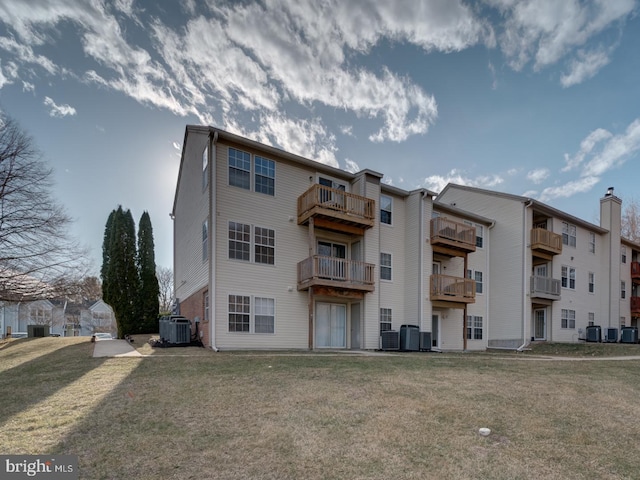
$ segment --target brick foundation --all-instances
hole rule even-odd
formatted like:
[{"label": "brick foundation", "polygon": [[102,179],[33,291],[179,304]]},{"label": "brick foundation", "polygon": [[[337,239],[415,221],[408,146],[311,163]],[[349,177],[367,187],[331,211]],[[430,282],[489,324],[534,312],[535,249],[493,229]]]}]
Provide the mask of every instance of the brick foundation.
[{"label": "brick foundation", "polygon": [[192,335],[195,335],[195,324],[194,320],[197,316],[200,320],[198,330],[203,333],[198,335],[205,347],[210,347],[211,345],[209,337],[209,319],[205,317],[205,295],[208,291],[208,287],[204,287],[186,299],[182,300],[180,303],[180,314],[191,321],[191,327]]}]

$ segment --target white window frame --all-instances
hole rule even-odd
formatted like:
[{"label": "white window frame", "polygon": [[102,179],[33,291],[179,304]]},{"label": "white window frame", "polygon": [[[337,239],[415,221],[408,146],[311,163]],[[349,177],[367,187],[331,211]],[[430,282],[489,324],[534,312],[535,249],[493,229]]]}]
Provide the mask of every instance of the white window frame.
[{"label": "white window frame", "polygon": [[562,241],[563,245],[565,245],[576,248],[577,243],[577,229],[576,225],[566,222],[562,222]]},{"label": "white window frame", "polygon": [[[254,225],[252,228],[253,249],[254,259],[254,263],[266,265],[275,265],[276,240],[275,235],[275,229]],[[272,251],[272,255],[267,254],[265,258],[273,260],[271,262],[257,261],[258,257],[262,257],[264,255],[256,253],[258,248],[264,248]],[[260,239],[265,238],[270,242],[272,239],[272,244],[264,244],[258,242],[258,229],[267,231],[267,235],[260,235]]]},{"label": "white window frame", "polygon": [[626,297],[626,283],[625,281],[621,281],[621,299],[625,299]]},{"label": "white window frame", "polygon": [[588,292],[592,294],[595,293],[595,273],[593,272],[589,272],[588,275]]},{"label": "white window frame", "polygon": [[483,340],[483,317],[479,316],[469,315],[467,318],[467,325],[466,338],[469,340]]},{"label": "white window frame", "polygon": [[589,312],[588,315],[588,326],[594,326],[595,324],[595,313],[593,312]]},{"label": "white window frame", "polygon": [[[380,194],[380,223],[391,226],[393,225],[393,199],[390,195]],[[382,212],[388,212],[389,222],[383,221],[383,220]],[[389,203],[388,209],[383,207],[383,198],[388,200],[388,205]]]},{"label": "white window frame", "polygon": [[622,264],[626,264],[627,255],[625,246],[621,246],[621,262]]},{"label": "white window frame", "polygon": [[483,283],[483,272],[478,270],[474,270],[468,269],[467,272],[467,278],[475,280],[476,289],[475,287],[476,294],[482,295],[484,292]]},{"label": "white window frame", "polygon": [[202,157],[202,190],[204,191],[207,187],[209,183],[209,154],[208,156],[209,149],[209,145],[207,144],[203,152]]},{"label": "white window frame", "polygon": [[561,329],[575,329],[576,314],[575,310],[567,309],[561,309]]},{"label": "white window frame", "polygon": [[[391,253],[380,252],[380,280],[385,281],[393,281],[393,272],[392,274],[393,266],[393,257]],[[388,256],[389,264],[383,264],[383,255]],[[389,278],[383,277],[383,271],[387,271],[388,269],[389,274]]]},{"label": "white window frame", "polygon": [[[276,170],[276,163],[275,161],[260,155],[254,155],[252,164],[254,169],[253,180],[253,192],[259,193],[270,196],[275,196]],[[273,167],[273,176],[266,175],[263,173],[258,173],[258,167],[257,163],[258,159],[265,162],[270,162]],[[270,188],[273,193],[263,191],[257,189],[257,182],[259,177],[266,178],[272,180],[273,184]]]},{"label": "white window frame", "polygon": [[[227,297],[227,331],[232,334],[253,335],[274,335],[276,332],[276,299],[272,297],[255,295],[250,295],[234,293],[230,293]],[[248,317],[248,330],[243,330],[239,331],[231,329],[231,315],[238,315],[244,317]],[[256,317],[272,317],[272,332],[256,332]],[[231,299],[232,297],[236,300],[241,297],[242,303],[235,302],[234,305],[240,305],[244,310],[240,312],[231,309]],[[271,304],[271,308],[267,312],[261,311],[257,301],[266,301]],[[249,303],[244,303],[246,299]],[[247,323],[243,321],[241,325]]]},{"label": "white window frame", "polygon": [[[276,230],[273,228],[230,220],[228,221],[227,236],[228,241],[227,246],[227,255],[229,260],[265,265],[276,266]],[[239,258],[231,256],[231,242],[235,242],[247,246],[248,254],[248,258]],[[273,245],[259,243],[257,237],[257,229],[265,230],[273,233]],[[256,253],[256,248],[265,248],[273,250],[273,263],[256,260],[261,256]],[[234,238],[230,238],[232,224],[236,226],[242,226],[242,231],[237,229],[233,230],[236,236]],[[243,231],[248,227],[248,239],[236,237],[238,232],[244,236],[247,232]],[[235,249],[234,251],[240,251],[244,252],[244,250]]]},{"label": "white window frame", "polygon": [[596,236],[594,232],[589,232],[589,252],[591,253],[595,253]]},{"label": "white window frame", "polygon": [[[227,253],[228,259],[244,262],[251,262],[252,258],[251,252],[252,238],[252,226],[246,223],[230,221],[228,223],[227,233],[228,243]],[[232,250],[230,245],[232,241],[242,245],[246,245],[248,257],[246,258],[240,258],[231,255]],[[237,228],[233,230],[235,234],[234,238],[229,237],[232,231],[232,224],[242,227],[242,231],[238,230]],[[243,236],[248,234],[248,241],[244,238],[240,238],[236,235],[239,233]],[[244,247],[242,250],[235,248],[234,252],[244,252]],[[249,231],[245,233],[245,227],[249,227]]]},{"label": "white window frame", "polygon": [[392,323],[392,308],[380,308],[379,321],[380,328],[379,326],[380,335],[384,331],[393,330]]},{"label": "white window frame", "polygon": [[568,288],[566,289],[576,290],[576,271],[575,267],[565,266],[567,265],[562,265],[561,270],[561,284],[562,288]]},{"label": "white window frame", "polygon": [[[231,147],[228,147],[227,153],[228,175],[228,185],[246,190],[251,191],[251,187],[252,183],[251,181],[252,175],[251,176],[252,166],[252,158],[251,154],[245,151]],[[232,183],[232,177],[231,173],[232,169],[239,172],[246,172],[248,175],[248,185],[246,186],[234,183]],[[247,159],[243,157],[248,156],[248,170],[244,166],[235,165],[231,165],[231,153],[232,151],[241,153],[243,158],[239,159],[244,163],[247,163]]]},{"label": "white window frame", "polygon": [[210,236],[209,231],[209,224],[208,219],[205,219],[202,224],[202,261],[205,262],[209,259],[209,237]]}]

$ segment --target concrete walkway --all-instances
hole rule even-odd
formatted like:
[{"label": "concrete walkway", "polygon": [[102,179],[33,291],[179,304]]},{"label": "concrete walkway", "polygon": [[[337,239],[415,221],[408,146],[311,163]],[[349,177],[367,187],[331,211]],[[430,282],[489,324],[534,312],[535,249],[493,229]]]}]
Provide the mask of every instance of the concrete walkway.
[{"label": "concrete walkway", "polygon": [[142,356],[128,341],[116,339],[112,340],[96,340],[94,347],[93,357],[140,357]]}]

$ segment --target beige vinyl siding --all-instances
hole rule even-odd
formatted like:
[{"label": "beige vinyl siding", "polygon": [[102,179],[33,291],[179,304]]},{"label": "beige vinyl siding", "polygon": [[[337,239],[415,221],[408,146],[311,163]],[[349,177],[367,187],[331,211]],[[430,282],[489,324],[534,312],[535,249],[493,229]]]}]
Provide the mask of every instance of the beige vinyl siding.
[{"label": "beige vinyl siding", "polygon": [[424,280],[421,281],[421,250],[424,251],[425,240],[424,233],[421,229],[424,219],[420,218],[422,199],[422,192],[418,191],[413,193],[404,199],[406,215],[404,230],[404,245],[405,256],[401,259],[404,263],[404,279],[405,285],[403,302],[405,323],[419,326],[421,331],[426,331],[420,308],[420,297],[425,295],[420,291],[425,289]]},{"label": "beige vinyl siding", "polygon": [[483,276],[483,293],[475,295],[475,303],[467,305],[467,316],[480,316],[483,320],[483,340],[467,339],[467,350],[482,350],[487,349],[490,319],[489,309],[489,297],[491,289],[490,282],[489,248],[490,242],[488,226],[483,225],[483,248],[476,248],[476,251],[468,256],[468,269],[482,272]]},{"label": "beige vinyl siding", "polygon": [[[530,312],[523,312],[523,292],[528,288],[530,261],[527,261],[527,274],[523,276],[523,246],[529,243],[528,238],[531,225],[531,212],[527,212],[529,220],[523,232],[524,204],[520,201],[495,195],[459,189],[453,184],[439,200],[446,204],[454,203],[457,207],[496,220],[491,233],[491,249],[493,253],[490,257],[491,285],[489,296],[491,314],[488,344],[498,346],[512,346],[523,341],[523,315],[527,315],[527,325],[530,325]],[[528,329],[524,336],[528,337]]]},{"label": "beige vinyl siding", "polygon": [[[218,283],[216,290],[216,341],[219,348],[239,349],[246,348],[308,348],[308,295],[306,291],[297,292],[297,263],[309,256],[308,239],[308,227],[297,225],[297,198],[310,187],[309,176],[315,177],[316,172],[243,147],[233,147],[253,155],[257,154],[276,162],[275,173],[275,197],[228,185],[228,145],[220,142],[217,146],[216,253],[216,276]],[[229,332],[228,323],[228,295],[246,295],[276,299],[275,334],[264,334]],[[228,248],[229,221],[252,225],[252,241],[255,226],[275,230],[275,265],[258,264],[253,261],[253,242],[251,246],[251,262],[229,259]]]},{"label": "beige vinyl siding", "polygon": [[375,349],[379,348],[379,309],[385,306],[380,303],[380,273],[379,269],[380,259],[381,226],[379,220],[379,209],[380,185],[379,179],[371,176],[366,176],[362,193],[365,197],[375,199],[376,211],[376,221],[373,228],[366,230],[364,237],[364,250],[363,261],[369,263],[376,265],[374,276],[376,279],[375,291],[365,294],[362,311],[362,315],[364,324],[363,349]]},{"label": "beige vinyl siding", "polygon": [[379,280],[380,300],[380,308],[393,308],[393,329],[399,329],[402,324],[416,324],[416,319],[408,317],[405,312],[405,293],[407,284],[406,280],[405,261],[406,257],[405,252],[406,221],[405,202],[404,198],[386,192],[382,194],[392,197],[392,225],[380,224],[380,253],[387,253],[392,255],[392,281],[380,279],[380,266],[376,275]]},{"label": "beige vinyl siding", "polygon": [[174,281],[176,297],[180,300],[188,298],[208,283],[208,262],[203,262],[202,251],[202,224],[208,216],[208,203],[209,197],[208,190],[202,190],[202,153],[208,141],[208,133],[188,132],[189,141],[185,143],[185,150],[179,183],[177,187],[174,227]]}]

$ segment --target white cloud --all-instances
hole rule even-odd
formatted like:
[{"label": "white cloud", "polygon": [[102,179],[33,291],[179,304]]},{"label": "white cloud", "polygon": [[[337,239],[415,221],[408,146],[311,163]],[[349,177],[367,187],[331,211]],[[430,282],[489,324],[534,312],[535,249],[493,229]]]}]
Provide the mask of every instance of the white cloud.
[{"label": "white cloud", "polygon": [[347,136],[353,137],[355,136],[353,133],[353,126],[351,125],[341,125],[339,128],[341,133]]},{"label": "white cloud", "polygon": [[610,62],[609,53],[601,49],[590,51],[579,50],[577,54],[577,58],[572,59],[569,66],[569,72],[561,76],[560,81],[562,86],[566,88],[580,83],[595,76],[599,71]]},{"label": "white cloud", "polygon": [[43,104],[50,107],[49,115],[52,117],[61,118],[71,115],[72,116],[76,115],[76,109],[67,104],[58,105],[49,97],[45,97]]},{"label": "white cloud", "polygon": [[585,166],[582,175],[585,176],[598,176],[613,168],[617,168],[623,165],[632,155],[640,150],[640,118],[638,118],[629,125],[624,133],[609,138],[603,146],[602,151],[595,155]]},{"label": "white cloud", "polygon": [[574,156],[570,156],[565,153],[564,158],[565,158],[566,166],[561,169],[561,172],[567,172],[579,166],[584,160],[587,155],[589,155],[597,144],[611,137],[611,133],[604,129],[598,128],[592,132],[581,142],[579,151]]},{"label": "white cloud", "polygon": [[348,158],[344,160],[346,165],[345,170],[351,173],[356,173],[360,171],[361,171],[361,169],[356,162]]},{"label": "white cloud", "polygon": [[[528,62],[533,62],[533,68],[537,71],[555,63],[575,50],[583,46],[593,37],[631,15],[636,7],[636,0],[607,1],[603,0],[569,1],[541,0],[485,0],[489,4],[497,7],[505,18],[504,30],[499,36],[499,43],[512,69],[521,70]],[[564,76],[564,83],[577,82],[593,76],[597,70],[608,62],[607,53],[603,49],[599,55],[582,53],[582,58],[572,61],[570,73]]]},{"label": "white cloud", "polygon": [[452,183],[456,184],[482,188],[493,188],[504,182],[504,179],[500,176],[496,174],[492,175],[483,175],[473,178],[466,176],[464,172],[453,168],[447,175],[434,175],[426,177],[423,182],[423,186],[428,189],[439,193],[448,183]]},{"label": "white cloud", "polygon": [[540,184],[549,177],[550,173],[549,169],[545,168],[540,168],[527,172],[527,179],[531,181],[536,184]]},{"label": "white cloud", "polygon": [[35,86],[34,84],[29,82],[24,81],[22,82],[23,86],[23,92],[35,92]]},{"label": "white cloud", "polygon": [[10,83],[8,79],[3,75],[2,66],[1,61],[0,63],[0,89],[5,85]]},{"label": "white cloud", "polygon": [[589,192],[599,181],[601,178],[593,176],[585,176],[558,186],[545,188],[541,193],[539,199],[544,203],[556,198],[567,198],[579,193]]}]

